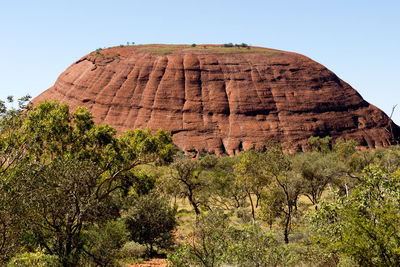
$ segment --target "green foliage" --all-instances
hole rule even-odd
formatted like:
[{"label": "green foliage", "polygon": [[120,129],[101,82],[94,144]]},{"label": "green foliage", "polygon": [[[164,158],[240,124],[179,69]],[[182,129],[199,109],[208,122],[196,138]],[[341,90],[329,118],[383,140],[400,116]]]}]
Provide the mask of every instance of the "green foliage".
[{"label": "green foliage", "polygon": [[244,225],[240,227],[233,226],[227,215],[217,211],[206,215],[202,215],[187,242],[180,246],[175,252],[168,255],[168,259],[172,266],[269,266],[286,265],[300,262],[291,251],[292,248],[279,243],[270,231],[265,230],[257,224],[253,225]]},{"label": "green foliage", "polygon": [[[300,265],[323,266],[400,266],[400,207],[400,150],[398,146],[370,151],[357,151],[357,142],[340,139],[313,137],[309,140],[314,151],[289,155],[284,153],[280,145],[271,143],[261,150],[251,149],[233,157],[218,157],[201,151],[196,160],[182,155],[174,157],[176,151],[169,133],[160,130],[154,134],[149,130],[138,129],[117,135],[116,130],[108,125],[95,125],[92,114],[82,106],[72,112],[65,103],[43,101],[34,107],[25,104],[29,98],[21,98],[17,108],[8,109],[6,102],[0,100],[0,265],[19,266],[93,266],[115,266],[127,261],[121,257],[135,259],[157,255],[155,252],[171,251],[175,242],[173,232],[177,226],[177,205],[186,205],[183,199],[188,200],[197,218],[183,206],[179,214],[182,223],[177,232],[183,243],[167,256],[173,266],[277,266]],[[246,44],[229,47],[209,47],[216,52],[242,51]],[[203,49],[196,46],[167,47],[172,51],[183,49]],[[187,222],[193,223],[190,230]],[[15,101],[11,96],[7,101]],[[278,233],[283,230],[283,238]]]},{"label": "green foliage", "polygon": [[239,162],[239,157],[231,157],[225,156],[219,158],[217,162],[209,176],[209,180],[211,185],[209,187],[211,191],[209,204],[217,208],[221,209],[230,210],[230,211],[235,210],[242,208],[248,207],[246,200],[248,196],[241,185],[237,181],[237,175],[235,171],[235,165]]},{"label": "green foliage", "polygon": [[274,266],[284,263],[282,261],[283,255],[278,242],[271,233],[264,230],[257,225],[245,227],[243,230],[233,230],[230,234],[230,240],[225,258],[225,262],[240,266],[261,266],[265,265]]},{"label": "green foliage", "polygon": [[315,152],[300,153],[294,156],[292,160],[293,164],[293,169],[300,174],[302,185],[302,194],[308,198],[316,208],[328,184],[332,184],[338,180],[343,173],[340,167],[335,154],[331,153],[320,153],[313,151]]},{"label": "green foliage", "polygon": [[226,43],[222,46],[228,48],[234,47],[241,48],[249,48],[248,44],[244,43],[238,44],[228,43]]},{"label": "green foliage", "polygon": [[228,234],[229,221],[227,216],[219,212],[214,212],[200,217],[191,235],[189,235],[187,239],[188,241],[181,246],[173,253],[168,255],[169,260],[173,266],[188,266],[192,265],[197,266],[219,266],[222,262],[223,264],[228,242],[227,238]]},{"label": "green foliage", "polygon": [[[273,144],[268,147],[264,157],[264,161],[266,165],[266,169],[269,174],[273,178],[274,182],[273,184],[274,190],[280,190],[284,197],[284,201],[280,203],[283,206],[280,209],[282,212],[282,222],[284,233],[284,237],[285,243],[289,243],[289,235],[291,231],[293,218],[297,211],[297,200],[302,191],[302,182],[299,178],[299,174],[294,171],[293,170],[292,162],[289,156],[283,153],[282,147],[278,144]],[[275,210],[279,209],[276,205]],[[280,204],[276,202],[273,204]]]},{"label": "green foliage", "polygon": [[53,255],[44,254],[43,252],[37,252],[33,253],[25,253],[19,254],[11,259],[11,260],[7,265],[7,267],[29,267],[33,266],[42,267],[56,267],[61,266],[61,265],[58,260],[57,256]]},{"label": "green foliage", "polygon": [[82,238],[85,226],[104,225],[105,221],[119,217],[120,205],[118,190],[128,191],[133,182],[130,173],[137,165],[153,163],[162,164],[170,162],[175,151],[170,134],[160,131],[154,135],[148,130],[128,131],[117,138],[116,130],[107,125],[95,125],[89,110],[80,107],[72,114],[67,105],[56,102],[43,102],[34,107],[28,107],[24,112],[23,98],[18,110],[7,110],[3,103],[0,121],[0,232],[0,259],[3,263],[23,248],[32,250],[39,246],[47,253],[57,255],[62,263],[67,266],[76,265],[80,258],[86,241]]},{"label": "green foliage", "polygon": [[366,168],[360,183],[349,197],[341,197],[331,203],[324,203],[319,211],[311,215],[311,220],[313,224],[314,236],[314,240],[329,252],[335,254],[344,254],[351,258],[359,264],[363,266],[395,266],[400,264],[400,250],[399,246],[400,242],[399,230],[400,220],[400,211],[399,207],[400,195],[400,180],[397,174],[391,174],[384,168],[377,167],[372,165]]},{"label": "green foliage", "polygon": [[356,142],[353,140],[348,141],[346,142],[343,138],[339,138],[335,140],[335,145],[333,146],[333,150],[336,154],[337,152],[338,157],[343,160],[347,160],[356,153],[357,149],[356,151],[357,142]]},{"label": "green foliage", "polygon": [[154,251],[154,245],[158,248],[170,248],[173,243],[173,238],[172,231],[176,228],[177,222],[175,217],[176,213],[176,208],[171,208],[169,202],[155,193],[149,193],[151,194],[141,196],[132,203],[131,207],[124,216],[130,240],[146,245],[147,249],[147,254],[151,256]]},{"label": "green foliage", "polygon": [[197,161],[187,158],[177,159],[172,165],[171,171],[168,176],[169,182],[169,191],[176,196],[188,199],[189,202],[195,212],[196,216],[201,214],[200,208],[207,206],[208,201],[211,191],[207,188],[210,184],[210,176],[208,171],[214,167],[217,161],[215,156],[209,155]]},{"label": "green foliage", "polygon": [[384,149],[385,148],[376,149],[373,154],[374,163],[385,168],[386,168],[389,173],[392,173],[398,170],[400,166],[400,146],[394,146]]},{"label": "green foliage", "polygon": [[279,188],[275,186],[269,190],[265,190],[262,194],[261,200],[260,215],[261,219],[267,222],[271,229],[274,222],[278,219],[282,218],[284,214],[285,204],[285,195],[283,191]]},{"label": "green foliage", "polygon": [[[18,99],[18,109],[12,108],[8,110],[4,101],[0,101],[0,265],[7,262],[11,256],[19,251],[19,234],[22,228],[20,212],[22,211],[20,206],[16,202],[16,196],[13,189],[13,181],[17,171],[21,166],[27,162],[27,158],[25,152],[27,146],[26,139],[26,134],[21,130],[25,117],[24,108],[29,109],[31,108],[25,104],[31,98],[28,96]],[[10,96],[9,102],[14,99]]]},{"label": "green foliage", "polygon": [[[128,181],[130,182],[129,187],[128,187],[131,191],[134,195],[139,196],[145,195],[150,193],[155,187],[157,180],[155,176],[145,171],[139,171],[137,172],[132,172],[128,173],[129,177]],[[128,193],[127,191],[126,194]]]},{"label": "green foliage", "polygon": [[119,214],[111,201],[100,201],[96,195],[96,191],[99,177],[99,169],[89,161],[65,160],[56,159],[47,164],[33,163],[28,165],[18,173],[19,177],[15,184],[18,189],[18,199],[21,210],[25,211],[23,218],[27,223],[27,230],[33,233],[36,245],[46,248],[47,252],[57,255],[64,264],[75,265],[80,256],[81,249],[84,244],[82,233],[84,224],[97,222],[106,218],[114,217]]},{"label": "green foliage", "polygon": [[309,139],[309,142],[313,150],[314,151],[323,153],[327,153],[331,150],[332,146],[331,142],[332,140],[333,139],[329,136],[323,137],[324,138],[311,136]]},{"label": "green foliage", "polygon": [[89,226],[85,234],[84,235],[86,239],[86,244],[84,250],[87,255],[83,261],[87,261],[89,264],[94,263],[99,266],[116,266],[116,260],[120,258],[122,255],[121,249],[127,240],[128,234],[125,227],[125,223],[121,220],[112,220],[97,226]]},{"label": "green foliage", "polygon": [[[240,154],[239,161],[238,163],[234,165],[235,175],[236,173],[235,182],[246,194],[250,203],[251,209],[251,213],[253,224],[255,221],[255,209],[259,201],[261,196],[261,192],[262,188],[267,186],[271,181],[269,174],[266,168],[265,159],[265,154],[259,152],[255,150],[249,150]],[[256,196],[256,203],[253,202],[252,194]]]},{"label": "green foliage", "polygon": [[133,258],[135,259],[140,258],[144,256],[146,252],[146,248],[145,246],[140,244],[133,241],[128,241],[130,242],[125,243],[121,249],[120,252],[122,257],[129,258]]},{"label": "green foliage", "polygon": [[94,125],[90,112],[84,108],[79,108],[71,115],[68,106],[55,102],[41,102],[29,113],[22,129],[28,138],[29,150],[26,151],[33,160],[44,162],[60,157],[61,158],[83,160],[90,160],[99,166],[101,176],[96,193],[98,198],[102,199],[121,185],[122,181],[126,180],[125,173],[139,165],[153,162],[162,163],[170,162],[175,151],[170,134],[160,130],[154,135],[148,130],[142,130],[128,131],[117,138],[116,130],[107,125]]}]

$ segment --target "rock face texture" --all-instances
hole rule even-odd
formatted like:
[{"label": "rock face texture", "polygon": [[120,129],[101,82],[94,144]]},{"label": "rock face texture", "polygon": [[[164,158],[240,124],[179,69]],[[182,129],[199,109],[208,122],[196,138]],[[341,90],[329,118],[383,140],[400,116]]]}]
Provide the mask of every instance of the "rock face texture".
[{"label": "rock face texture", "polygon": [[225,152],[231,155],[242,149],[246,149],[262,144],[267,140],[274,140],[283,143],[289,151],[308,150],[309,146],[307,139],[311,136],[329,136],[356,140],[360,146],[379,147],[386,146],[399,140],[400,130],[382,111],[367,102],[350,86],[321,64],[299,54],[263,48],[227,48],[209,45],[195,47],[181,46],[153,45],[120,47],[94,51],[76,62],[60,75],[53,87],[47,90],[33,100],[34,104],[45,99],[54,99],[65,101],[74,108],[82,105],[88,107],[94,115],[96,123],[108,123],[121,132],[129,129],[140,128],[162,129],[170,131],[177,146],[186,151],[192,149],[213,151],[218,154]]}]

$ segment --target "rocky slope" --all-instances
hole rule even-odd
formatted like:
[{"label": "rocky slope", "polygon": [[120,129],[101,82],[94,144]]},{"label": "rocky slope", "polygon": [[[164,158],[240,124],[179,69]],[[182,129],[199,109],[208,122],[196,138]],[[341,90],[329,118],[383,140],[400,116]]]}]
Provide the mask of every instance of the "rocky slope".
[{"label": "rocky slope", "polygon": [[329,136],[355,140],[362,146],[377,147],[386,146],[398,139],[400,130],[382,111],[367,102],[352,88],[324,66],[306,57],[299,54],[263,48],[228,48],[208,45],[195,47],[185,46],[152,45],[140,46],[118,47],[95,51],[77,61],[61,74],[54,85],[33,100],[34,104],[47,98],[65,101],[73,107],[83,105],[91,109],[97,123],[106,122],[121,131],[141,127],[156,130],[160,128],[172,132],[174,141],[183,151],[193,148],[223,153],[233,154],[240,150],[261,144],[269,139],[283,142],[290,151],[310,149],[307,140],[311,136]]}]

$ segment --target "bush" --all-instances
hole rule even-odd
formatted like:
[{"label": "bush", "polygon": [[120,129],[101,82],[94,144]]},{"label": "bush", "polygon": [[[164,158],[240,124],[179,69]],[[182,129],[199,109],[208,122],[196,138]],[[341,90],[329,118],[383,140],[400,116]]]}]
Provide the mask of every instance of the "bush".
[{"label": "bush", "polygon": [[154,193],[142,196],[133,202],[133,206],[126,212],[125,219],[126,225],[130,235],[130,240],[146,245],[148,255],[153,254],[155,245],[158,248],[168,248],[172,246],[174,238],[172,232],[176,228],[177,222],[175,217],[176,213],[176,208],[171,208],[167,200],[158,196]]},{"label": "bush", "polygon": [[146,252],[146,248],[145,246],[140,244],[133,241],[132,241],[125,243],[124,246],[123,246],[120,251],[121,252],[121,256],[125,258],[140,258],[144,256]]},{"label": "bush", "polygon": [[44,254],[43,252],[37,252],[35,253],[26,253],[20,254],[11,259],[11,260],[7,265],[7,267],[29,267],[33,266],[40,267],[56,267],[61,266],[61,265],[57,256],[53,255]]},{"label": "bush", "polygon": [[272,233],[264,229],[258,225],[243,225],[240,227],[235,227],[230,224],[227,215],[220,212],[210,212],[199,219],[198,224],[189,238],[187,242],[180,246],[175,252],[168,255],[168,259],[172,266],[218,266],[222,265],[235,266],[286,266],[292,264],[299,264],[301,259],[299,256],[302,252],[297,247],[279,243]]},{"label": "bush", "polygon": [[243,230],[230,229],[230,243],[227,249],[225,260],[228,263],[235,264],[239,266],[261,266],[267,264],[273,266],[280,265],[282,257],[278,241],[273,237],[271,233],[264,230],[257,225],[246,226]]},{"label": "bush", "polygon": [[190,46],[195,47],[196,47],[196,44],[193,44]]},{"label": "bush", "polygon": [[126,230],[125,225],[123,221],[110,221],[99,227],[90,227],[86,234],[87,241],[87,245],[84,250],[88,255],[90,260],[98,265],[102,266],[111,265],[115,264],[115,262],[121,255],[120,249],[122,248],[127,239],[128,234]]},{"label": "bush", "polygon": [[189,240],[178,248],[174,253],[168,255],[168,259],[172,266],[217,266],[222,263],[226,251],[228,239],[228,230],[229,224],[228,217],[221,212],[210,212],[209,214],[200,216],[196,226],[193,230],[192,234],[187,238]]},{"label": "bush", "polygon": [[310,216],[311,224],[312,241],[327,253],[333,254],[337,257],[346,257],[350,258],[361,266],[400,266],[400,209],[399,205],[400,199],[400,178],[397,173],[391,174],[383,167],[371,165],[365,168],[363,174],[360,178],[360,182],[349,196],[338,197],[332,202],[323,202],[320,208]]}]

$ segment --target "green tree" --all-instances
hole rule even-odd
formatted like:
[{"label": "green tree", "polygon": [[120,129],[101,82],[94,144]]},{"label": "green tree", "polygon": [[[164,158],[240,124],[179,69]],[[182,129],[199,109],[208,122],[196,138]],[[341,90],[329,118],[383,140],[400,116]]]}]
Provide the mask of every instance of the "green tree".
[{"label": "green tree", "polygon": [[260,225],[256,224],[254,225],[246,225],[241,229],[237,229],[233,227],[230,228],[228,238],[229,242],[224,259],[225,262],[233,265],[234,266],[272,266],[285,265],[285,250],[272,234],[271,232],[264,230]]},{"label": "green tree", "polygon": [[311,215],[312,228],[313,232],[313,240],[327,251],[335,255],[345,255],[351,258],[362,266],[396,266],[400,264],[400,234],[400,211],[399,207],[400,197],[400,181],[398,173],[390,174],[386,168],[378,167],[371,165],[365,168],[364,174],[361,177],[360,183],[348,197],[344,196],[335,200],[331,203],[324,203],[318,211]]},{"label": "green tree", "polygon": [[235,156],[236,157],[223,156],[225,157],[219,157],[217,162],[214,167],[209,174],[208,178],[210,182],[210,186],[208,188],[212,194],[209,195],[210,203],[215,208],[223,209],[228,211],[237,210],[244,207],[248,206],[246,200],[248,196],[239,183],[237,183],[237,175],[235,171],[235,165],[238,163],[239,157]]},{"label": "green tree", "polygon": [[84,243],[83,237],[84,226],[118,216],[118,209],[115,209],[115,204],[109,199],[102,201],[96,196],[96,189],[99,182],[99,168],[89,161],[80,161],[72,159],[66,160],[56,159],[47,164],[33,163],[25,166],[18,174],[18,180],[14,181],[17,188],[19,204],[24,212],[22,216],[24,221],[19,223],[26,223],[25,230],[34,237],[32,246],[40,246],[52,255],[57,255],[65,266],[75,266],[79,259]]},{"label": "green tree", "polygon": [[189,203],[193,208],[197,218],[201,212],[200,208],[203,207],[208,206],[208,202],[210,191],[209,187],[210,183],[210,177],[207,175],[209,170],[213,168],[217,162],[216,158],[212,156],[207,156],[198,160],[193,160],[185,157],[177,160],[172,164],[170,175],[169,173],[171,191],[180,197],[188,199]]},{"label": "green tree", "polygon": [[[58,255],[64,265],[75,265],[82,250],[82,229],[84,225],[98,223],[118,215],[118,204],[113,201],[117,196],[116,192],[131,184],[129,172],[141,164],[160,163],[170,161],[175,150],[171,137],[168,133],[160,131],[153,135],[150,130],[144,131],[140,129],[126,132],[117,138],[115,129],[107,125],[94,125],[90,112],[84,108],[79,108],[72,114],[66,104],[45,101],[26,111],[6,112],[1,121],[5,126],[1,128],[0,143],[3,150],[1,171],[5,174],[1,176],[0,189],[4,207],[1,209],[0,232],[5,228],[4,242],[9,252],[12,246],[5,241],[13,239],[13,243],[36,244],[45,249],[48,253]],[[18,229],[23,225],[25,229]],[[18,224],[12,224],[17,220]]]},{"label": "green tree", "polygon": [[328,184],[334,183],[342,174],[337,162],[335,154],[331,153],[324,154],[319,152],[307,152],[303,153],[299,153],[292,158],[292,163],[294,171],[300,174],[302,185],[302,194],[306,196],[317,209],[320,200]]},{"label": "green tree", "polygon": [[168,259],[173,266],[276,266],[280,264],[286,264],[287,256],[286,258],[287,251],[274,237],[271,232],[265,230],[257,224],[236,226],[229,220],[229,216],[219,211],[214,211],[207,214],[201,214],[199,222],[194,228],[187,241],[174,252],[168,255]]},{"label": "green tree", "polygon": [[374,163],[381,166],[385,168],[391,173],[396,172],[400,167],[400,145],[395,145],[397,146],[392,146],[388,148],[380,148],[375,150],[373,154],[373,159]]},{"label": "green tree", "polygon": [[265,221],[269,224],[271,230],[272,230],[272,226],[275,221],[280,218],[284,217],[285,207],[285,196],[284,192],[278,186],[273,186],[267,189],[269,190],[264,190],[262,194],[260,207],[261,219]]},{"label": "green tree", "polygon": [[89,264],[95,263],[98,266],[115,266],[117,259],[121,257],[120,251],[123,246],[128,239],[128,233],[126,229],[125,224],[123,220],[111,220],[99,225],[90,225],[84,235],[85,241],[85,245],[83,249],[88,256],[81,260],[80,264],[86,262]]},{"label": "green tree", "polygon": [[372,156],[369,151],[357,152],[356,149],[357,143],[352,140],[346,142],[343,138],[339,138],[335,140],[335,144],[332,150],[334,157],[332,160],[336,166],[336,170],[339,174],[334,180],[333,178],[332,184],[339,188],[341,194],[349,195],[350,191],[355,187],[358,182],[360,176],[364,167],[371,163],[372,163]]},{"label": "green tree", "polygon": [[228,217],[219,211],[214,211],[207,214],[200,215],[198,222],[184,244],[179,247],[174,253],[168,255],[168,259],[172,265],[181,267],[188,266],[207,266],[211,267],[216,266],[220,266],[224,261],[228,244],[229,221]]},{"label": "green tree", "polygon": [[[239,161],[234,167],[236,175],[235,183],[245,192],[250,203],[252,220],[253,224],[255,223],[255,209],[257,208],[261,195],[261,191],[266,185],[270,183],[270,177],[267,172],[264,162],[264,158],[262,158],[265,154],[259,152],[255,150],[249,150],[240,154]],[[256,196],[256,203],[254,203],[252,195]]]},{"label": "green tree", "polygon": [[[18,99],[18,107],[9,109],[4,101],[0,101],[0,265],[8,261],[12,255],[16,253],[20,246],[19,239],[21,215],[21,209],[17,202],[16,197],[12,190],[13,184],[13,179],[19,167],[27,161],[25,152],[29,145],[26,140],[26,134],[21,130],[25,117],[24,110],[30,108],[25,105],[31,97],[28,96]],[[10,97],[8,102],[13,99]]]},{"label": "green tree", "polygon": [[311,146],[313,151],[324,153],[328,153],[332,148],[332,137],[328,136],[322,138],[322,137],[315,136],[317,137],[311,136],[308,140]]},{"label": "green tree", "polygon": [[154,245],[158,248],[169,248],[173,243],[173,236],[172,232],[178,224],[175,217],[176,213],[176,208],[170,206],[169,202],[166,199],[159,196],[153,192],[134,200],[131,206],[124,216],[127,228],[130,234],[130,239],[141,244],[146,245],[148,256],[153,255],[154,251]]},{"label": "green tree", "polygon": [[274,181],[274,183],[272,186],[279,188],[284,195],[284,200],[282,209],[281,209],[284,215],[283,221],[284,231],[284,237],[285,243],[289,243],[289,234],[291,229],[292,221],[294,215],[296,211],[295,209],[297,201],[302,189],[302,183],[298,176],[296,172],[292,171],[292,163],[288,155],[284,154],[282,148],[279,144],[273,144],[267,148],[264,158],[264,162],[267,171]]}]

